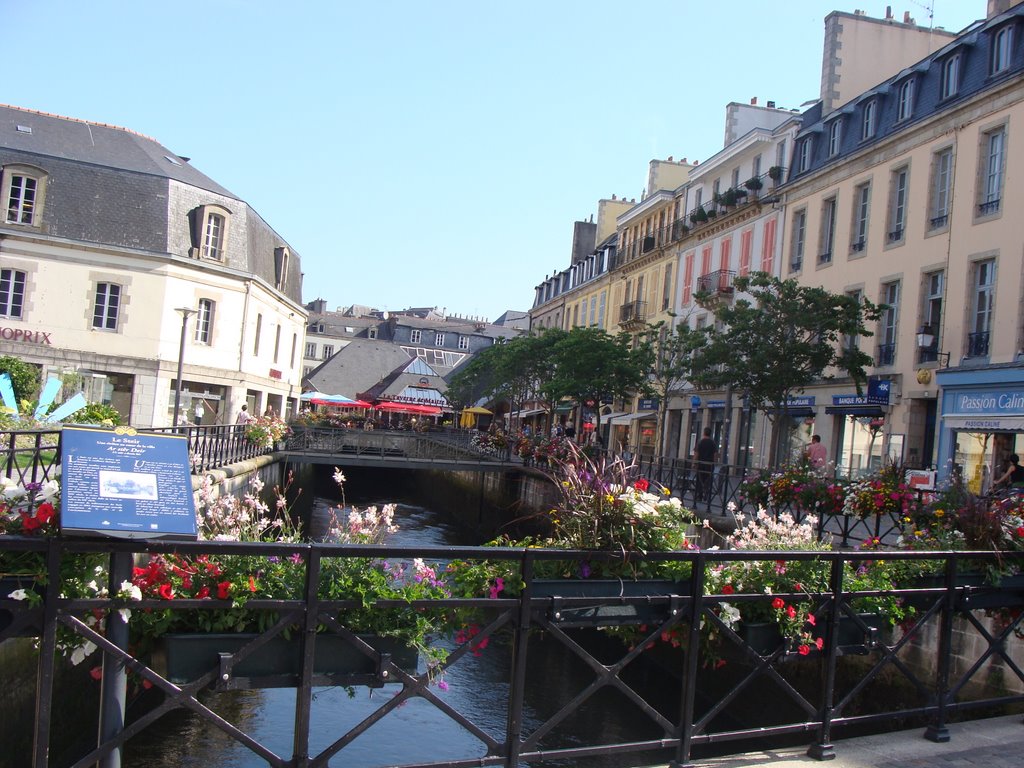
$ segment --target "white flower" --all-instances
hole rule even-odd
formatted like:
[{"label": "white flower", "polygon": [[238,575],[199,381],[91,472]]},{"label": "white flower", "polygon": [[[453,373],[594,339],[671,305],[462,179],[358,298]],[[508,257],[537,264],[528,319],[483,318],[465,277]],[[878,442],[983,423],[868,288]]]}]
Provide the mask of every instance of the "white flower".
[{"label": "white flower", "polygon": [[138,601],[142,600],[142,593],[140,587],[130,581],[123,581],[120,586],[118,597]]},{"label": "white flower", "polygon": [[15,600],[23,600],[27,599],[28,595],[25,589],[17,589],[10,593],[8,597]]},{"label": "white flower", "polygon": [[732,604],[724,602],[720,604],[720,617],[724,623],[731,628],[737,624],[740,620],[741,616],[739,609]]},{"label": "white flower", "polygon": [[77,666],[96,650],[96,645],[89,641],[86,641],[83,645],[79,646],[72,652],[71,659],[71,663]]},{"label": "white flower", "polygon": [[118,613],[119,613],[123,622],[128,623],[132,614],[131,610],[127,608],[118,609]]},{"label": "white flower", "polygon": [[52,501],[54,497],[60,493],[60,485],[58,481],[54,480],[49,480],[43,483],[37,497],[47,502]]}]

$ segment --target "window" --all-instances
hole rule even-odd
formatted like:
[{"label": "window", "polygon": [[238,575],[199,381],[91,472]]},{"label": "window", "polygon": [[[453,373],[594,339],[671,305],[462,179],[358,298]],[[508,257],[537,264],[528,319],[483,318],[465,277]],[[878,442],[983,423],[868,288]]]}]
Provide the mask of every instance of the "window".
[{"label": "window", "polygon": [[[190,213],[190,221],[192,242],[191,255],[220,261],[224,260],[228,234],[230,211],[219,205],[210,204],[197,207]],[[282,286],[284,281],[284,273],[287,269],[287,248],[275,249],[275,276]]]},{"label": "window", "polygon": [[121,296],[121,286],[113,283],[99,282],[96,287],[92,328],[103,330],[117,330],[118,314]]},{"label": "window", "polygon": [[873,98],[864,104],[862,114],[861,139],[866,140],[872,138],[875,134],[875,125],[876,103]]},{"label": "window", "polygon": [[992,43],[990,67],[990,74],[997,74],[1004,71],[1009,68],[1011,60],[1012,44],[1012,36],[1013,30],[1012,26],[1004,26],[996,32]]},{"label": "window", "polygon": [[286,285],[290,259],[290,250],[286,247],[279,247],[274,249],[275,287],[279,290],[283,290]]},{"label": "window", "polygon": [[368,339],[377,339],[378,335],[377,328],[368,328]]},{"label": "window", "polygon": [[[847,350],[858,350],[860,345],[860,334],[844,335],[843,340],[843,348]],[[862,290],[857,289],[846,292],[846,296],[854,300],[858,305],[862,303]]]},{"label": "window", "polygon": [[992,327],[993,306],[995,279],[995,259],[976,262],[974,272],[974,285],[971,312],[971,331],[968,335],[968,345],[967,356],[972,357],[982,357],[988,355],[990,346],[990,335]]},{"label": "window", "polygon": [[731,186],[734,190],[739,187],[740,179],[740,169],[737,167],[732,170],[731,181]]},{"label": "window", "polygon": [[915,86],[915,82],[913,78],[905,80],[899,87],[897,106],[897,121],[905,120],[911,117],[913,113],[913,105]]},{"label": "window", "polygon": [[282,329],[280,324],[277,324],[275,331],[275,338],[273,358],[273,363],[277,364],[279,360],[280,345],[281,339],[281,331]]},{"label": "window", "polygon": [[7,212],[5,222],[10,223],[33,225],[35,221],[35,209],[37,190],[37,179],[27,175],[12,173],[9,182],[6,208]]},{"label": "window", "polygon": [[328,360],[334,353],[334,349],[333,345],[328,345],[326,344],[323,346],[322,357],[323,360]]},{"label": "window", "polygon": [[949,220],[952,173],[952,148],[947,148],[933,154],[933,174],[931,194],[931,200],[929,208],[929,229],[936,229],[946,226]]},{"label": "window", "polygon": [[948,57],[942,65],[942,77],[940,98],[945,99],[956,95],[959,90],[960,68],[960,62],[961,54],[957,53]]},{"label": "window", "polygon": [[316,344],[312,342],[307,342],[305,346],[305,352],[304,356],[308,358],[316,358]]},{"label": "window", "polygon": [[753,229],[749,228],[741,232],[741,241],[739,268],[739,275],[744,276],[750,274],[751,265],[752,251]]},{"label": "window", "polygon": [[461,334],[458,338],[458,350],[468,350],[470,345],[469,344],[469,337]]},{"label": "window", "polygon": [[258,312],[256,320],[256,327],[254,340],[253,355],[258,358],[259,354],[262,328],[262,314]]},{"label": "window", "polygon": [[756,178],[761,175],[762,159],[761,153],[754,156],[752,163],[752,178]]},{"label": "window", "polygon": [[294,368],[295,364],[296,353],[297,347],[297,334],[293,333],[292,341],[291,345],[290,362],[290,367]]},{"label": "window", "polygon": [[421,330],[417,329],[410,330],[410,343],[417,344],[421,343],[422,334]]},{"label": "window", "polygon": [[787,141],[783,138],[777,146],[776,157],[776,165],[781,168],[785,168],[787,157],[786,153],[787,147]]},{"label": "window", "polygon": [[605,322],[605,314],[606,292],[602,291],[599,296],[598,315],[598,319],[597,324],[599,327],[603,327]]},{"label": "window", "polygon": [[890,194],[890,218],[887,238],[889,243],[898,243],[903,241],[905,233],[906,217],[907,191],[909,172],[908,167],[903,167],[892,172]]},{"label": "window", "polygon": [[804,172],[810,167],[811,159],[811,146],[812,138],[808,137],[800,141],[797,152],[797,172]]},{"label": "window", "polygon": [[983,216],[997,213],[1000,209],[1000,205],[1003,182],[1003,174],[1006,137],[1005,127],[1000,127],[985,134],[983,140],[983,159],[981,193],[981,198],[979,204],[978,213]]},{"label": "window", "polygon": [[819,263],[823,264],[832,262],[835,233],[837,198],[833,197],[825,200],[822,207],[821,241],[821,247],[819,253]]},{"label": "window", "polygon": [[944,271],[939,271],[924,275],[924,283],[922,317],[922,324],[928,327],[934,337],[933,345],[929,348],[920,350],[919,362],[931,362],[937,360],[937,352],[941,347],[942,309],[944,290]]},{"label": "window", "polygon": [[672,280],[672,266],[669,262],[665,267],[663,287],[662,306],[662,310],[668,310],[670,307],[672,291],[671,292]]},{"label": "window", "polygon": [[437,332],[435,334],[435,338],[434,347],[443,347],[445,342],[445,334],[441,332]]},{"label": "window", "polygon": [[894,364],[899,314],[900,284],[897,280],[883,285],[882,290],[882,301],[887,307],[882,313],[880,336],[876,364],[881,367]]},{"label": "window", "polygon": [[223,216],[212,212],[207,218],[205,226],[202,255],[207,258],[221,260],[223,255],[224,235],[224,230],[225,220]]},{"label": "window", "polygon": [[0,316],[19,319],[23,317],[24,299],[26,279],[26,273],[20,270],[2,269],[0,273]]},{"label": "window", "polygon": [[828,157],[836,156],[839,152],[841,139],[841,119],[835,119],[829,124],[828,129],[829,134],[828,143]]},{"label": "window", "polygon": [[790,272],[799,272],[804,263],[804,247],[807,241],[807,208],[796,212],[793,216],[793,251],[790,255]]},{"label": "window", "polygon": [[212,328],[215,302],[209,299],[200,299],[198,303],[194,338],[195,342],[203,344],[210,344],[212,337]]},{"label": "window", "polygon": [[865,250],[868,227],[868,220],[870,201],[870,183],[864,183],[856,186],[854,198],[854,215],[851,248],[852,252],[859,253]]}]

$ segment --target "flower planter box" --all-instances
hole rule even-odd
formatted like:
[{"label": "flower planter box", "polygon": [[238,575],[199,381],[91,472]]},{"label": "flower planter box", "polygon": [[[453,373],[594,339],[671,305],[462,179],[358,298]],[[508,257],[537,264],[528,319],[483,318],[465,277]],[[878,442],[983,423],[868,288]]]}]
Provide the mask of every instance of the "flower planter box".
[{"label": "flower planter box", "polygon": [[[388,681],[388,674],[381,662],[386,658],[398,667],[415,672],[418,661],[417,650],[392,637],[359,636],[380,654],[380,660],[365,655],[341,636],[325,633],[316,635],[313,676],[315,685],[364,685],[378,687]],[[213,634],[198,633],[164,635],[153,658],[153,668],[173,683],[187,683],[212,670],[221,670],[223,655],[234,655],[250,642],[258,638],[258,634]],[[217,687],[230,689],[245,688],[295,687],[301,670],[301,659],[298,639],[276,636],[231,668],[228,681],[223,679],[223,673],[218,672]]]},{"label": "flower planter box", "polygon": [[[845,615],[840,618],[838,628],[838,651],[840,655],[863,655],[879,645],[881,633],[889,626],[888,620],[877,614],[857,614],[864,627],[852,618]],[[737,632],[749,648],[762,657],[771,656],[785,643],[777,625],[772,622],[740,622]],[[780,659],[788,661],[821,656],[821,652],[811,645],[811,652],[802,656],[787,640],[785,653],[780,655]]]},{"label": "flower planter box", "polygon": [[782,645],[783,639],[776,623],[770,622],[740,622],[738,633],[748,647],[762,657],[771,655]]},{"label": "flower planter box", "polygon": [[1010,608],[1024,606],[1024,574],[1003,577],[997,585],[985,585],[983,578],[981,586],[971,586],[962,593],[957,603],[957,609],[963,610]]},{"label": "flower planter box", "polygon": [[[31,621],[11,633],[9,637],[38,637],[41,633],[42,611],[37,609],[33,611],[26,606],[22,609],[14,609],[0,608],[0,634],[9,628],[15,621],[15,616],[32,611]],[[10,593],[20,589],[43,595],[46,589],[38,584],[32,576],[7,575],[0,578],[0,600],[9,600]]]},{"label": "flower planter box", "polygon": [[[621,581],[614,579],[567,579],[563,580],[534,580],[532,598],[542,598],[550,619],[561,626],[572,627],[623,626],[663,622],[669,617],[672,604],[670,599],[656,603],[626,602],[622,598],[687,596],[691,593],[689,583],[664,580]],[[595,602],[586,602],[580,598],[591,598]]]}]

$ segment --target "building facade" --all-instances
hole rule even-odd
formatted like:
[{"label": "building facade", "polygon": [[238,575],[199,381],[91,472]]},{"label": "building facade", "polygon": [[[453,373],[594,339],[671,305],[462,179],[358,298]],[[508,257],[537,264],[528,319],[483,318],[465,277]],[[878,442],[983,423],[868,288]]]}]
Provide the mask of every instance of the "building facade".
[{"label": "building facade", "polygon": [[886,305],[873,336],[858,342],[874,359],[872,375],[889,383],[889,401],[870,402],[842,380],[807,390],[816,400],[815,425],[842,473],[875,470],[887,457],[914,467],[958,465],[979,490],[1008,453],[1024,449],[1024,368],[1020,365],[1024,343],[1021,227],[1012,218],[1024,199],[1024,153],[1013,150],[1024,112],[1024,6],[1017,5],[968,28],[939,49],[826,114],[821,103],[805,114],[785,192],[787,277]]},{"label": "building facade", "polygon": [[244,402],[255,413],[270,406],[284,413],[298,401],[305,312],[301,304],[300,256],[247,204],[156,141],[125,129],[7,106],[0,107],[0,351],[39,366],[42,372],[80,385],[90,401],[111,404],[132,426],[165,426],[175,421],[174,402],[180,401],[179,423],[230,423]]}]

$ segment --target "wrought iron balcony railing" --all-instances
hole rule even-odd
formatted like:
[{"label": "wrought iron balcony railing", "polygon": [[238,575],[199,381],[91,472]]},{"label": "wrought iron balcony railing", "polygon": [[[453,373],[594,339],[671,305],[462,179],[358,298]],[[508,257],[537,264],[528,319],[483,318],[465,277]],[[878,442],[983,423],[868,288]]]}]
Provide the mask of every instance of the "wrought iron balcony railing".
[{"label": "wrought iron balcony railing", "polygon": [[984,357],[989,354],[990,340],[990,331],[984,331],[968,334],[967,340],[967,357]]},{"label": "wrought iron balcony railing", "polygon": [[633,301],[620,306],[619,321],[620,325],[638,324],[644,322],[647,314],[646,306],[647,302],[643,301]]},{"label": "wrought iron balcony railing", "polygon": [[877,346],[876,351],[876,366],[890,366],[894,364],[896,344],[882,344]]},{"label": "wrought iron balcony railing", "polygon": [[697,291],[703,293],[730,294],[734,291],[733,283],[735,276],[735,272],[728,270],[718,270],[706,274],[699,277],[697,281]]}]

